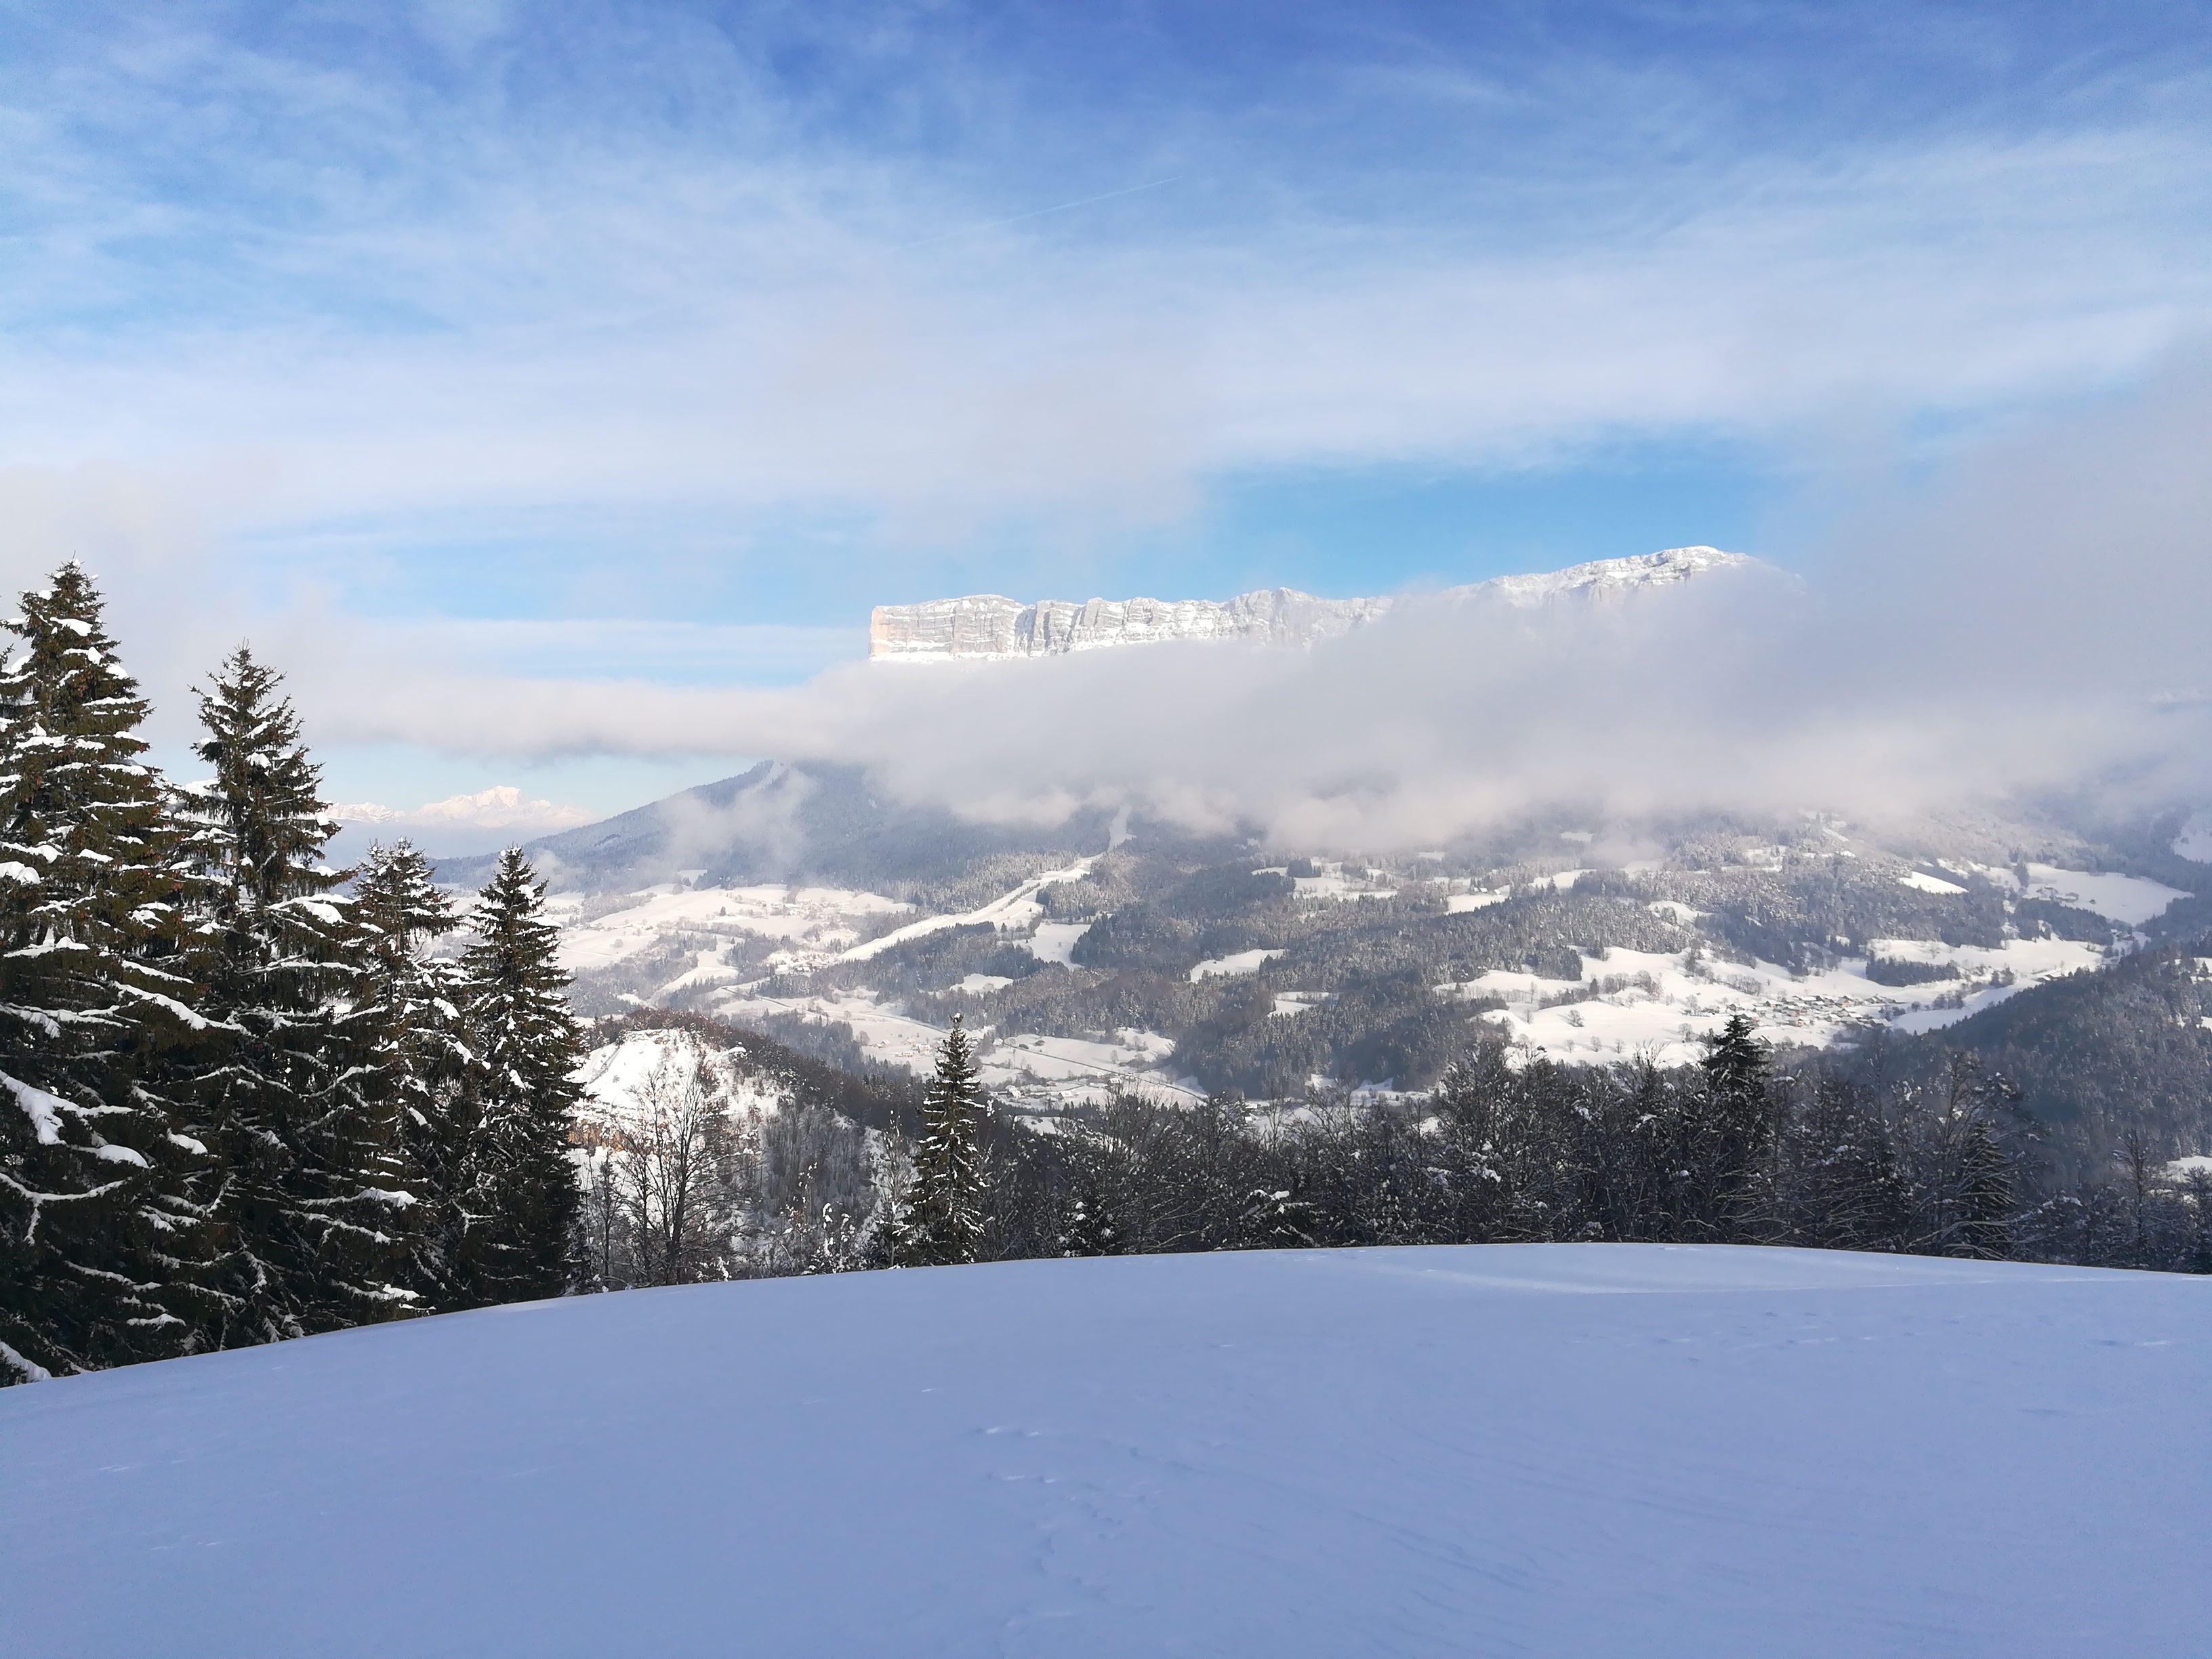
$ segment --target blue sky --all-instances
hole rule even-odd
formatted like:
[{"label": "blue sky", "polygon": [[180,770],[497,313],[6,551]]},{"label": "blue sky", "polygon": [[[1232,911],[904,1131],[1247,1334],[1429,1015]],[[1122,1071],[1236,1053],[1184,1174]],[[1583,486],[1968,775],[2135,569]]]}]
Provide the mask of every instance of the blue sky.
[{"label": "blue sky", "polygon": [[[2212,309],[2212,16],[2195,4],[875,4],[510,3],[11,5],[0,23],[0,547],[18,582],[74,550],[104,574],[174,754],[186,683],[241,634],[290,670],[340,797],[409,805],[495,783],[610,811],[748,757],[652,729],[654,686],[787,684],[860,652],[868,605],[963,592],[1217,597],[1261,585],[1376,593],[1705,541],[1798,563],[1860,489],[1938,471],[2008,433],[2124,396],[2202,342]],[[555,726],[486,741],[444,717],[485,683],[592,680],[640,702],[635,738],[580,754]]]}]

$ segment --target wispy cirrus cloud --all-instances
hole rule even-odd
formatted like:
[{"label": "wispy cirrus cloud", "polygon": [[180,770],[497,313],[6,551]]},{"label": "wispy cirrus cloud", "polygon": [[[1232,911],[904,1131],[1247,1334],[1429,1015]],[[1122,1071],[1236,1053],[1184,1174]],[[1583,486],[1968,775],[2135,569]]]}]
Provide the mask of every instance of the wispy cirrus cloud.
[{"label": "wispy cirrus cloud", "polygon": [[[1208,94],[1167,64],[1148,121],[1105,115],[1085,173],[1050,173],[1095,91],[1055,118],[1033,84],[1052,43],[982,44],[902,12],[873,32],[847,14],[803,40],[829,67],[811,80],[778,70],[776,28],[751,13],[561,6],[522,29],[489,6],[435,32],[442,67],[400,33],[317,32],[286,7],[242,14],[116,14],[108,35],[54,30],[68,100],[15,94],[15,198],[27,204],[0,403],[0,440],[19,460],[163,467],[234,480],[241,514],[261,523],[499,503],[678,498],[743,510],[830,504],[923,519],[1176,514],[1222,470],[1396,462],[1513,465],[1627,432],[1714,432],[1764,441],[1820,423],[1838,406],[1956,417],[2130,374],[2212,314],[2203,240],[2212,217],[2202,62],[2127,65],[2127,100],[2084,77],[2022,121],[2015,106],[1930,118],[1893,91],[1850,124],[1807,89],[1805,132],[1785,143],[1723,77],[1600,37],[1496,56],[1331,24],[1346,61],[1255,64]],[[881,75],[884,33],[916,52],[907,112],[863,120],[842,108]],[[1172,174],[1176,183],[1060,216],[1033,210]],[[1783,44],[1762,70],[1803,84],[1821,67]]]}]

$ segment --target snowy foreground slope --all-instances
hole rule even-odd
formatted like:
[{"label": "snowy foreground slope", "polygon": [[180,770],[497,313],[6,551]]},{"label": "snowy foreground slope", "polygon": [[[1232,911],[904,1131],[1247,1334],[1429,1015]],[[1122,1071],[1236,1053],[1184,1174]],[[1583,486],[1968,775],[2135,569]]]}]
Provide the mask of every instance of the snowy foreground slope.
[{"label": "snowy foreground slope", "polygon": [[490,1310],[16,1389],[0,1395],[0,1650],[12,1655],[1054,1655],[2034,1656],[2200,1656],[2212,1650],[2212,1280],[1763,1249],[1518,1245],[1054,1261],[684,1288]]}]

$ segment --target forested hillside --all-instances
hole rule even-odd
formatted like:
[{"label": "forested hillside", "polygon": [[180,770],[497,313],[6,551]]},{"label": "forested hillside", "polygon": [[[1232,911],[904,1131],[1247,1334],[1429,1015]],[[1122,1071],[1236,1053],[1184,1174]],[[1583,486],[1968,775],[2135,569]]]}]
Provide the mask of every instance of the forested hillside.
[{"label": "forested hillside", "polygon": [[2212,1146],[2212,939],[2190,947],[2155,946],[2123,956],[2106,968],[2034,987],[1939,1033],[1878,1046],[1861,1059],[1860,1070],[1924,1069],[1954,1049],[1971,1053],[2018,1086],[2023,1108],[2047,1125],[2078,1169],[2114,1169]]}]

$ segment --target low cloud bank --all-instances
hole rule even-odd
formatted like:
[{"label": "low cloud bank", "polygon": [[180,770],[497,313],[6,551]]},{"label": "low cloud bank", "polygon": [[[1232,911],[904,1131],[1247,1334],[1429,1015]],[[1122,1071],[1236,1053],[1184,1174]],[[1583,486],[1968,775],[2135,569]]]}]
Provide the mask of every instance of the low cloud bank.
[{"label": "low cloud bank", "polygon": [[337,857],[356,858],[373,840],[390,843],[404,837],[444,853],[471,853],[495,848],[592,822],[595,815],[577,806],[527,796],[515,786],[495,786],[483,791],[457,795],[406,811],[373,802],[339,803],[330,808],[330,816],[344,828],[333,845]]},{"label": "low cloud bank", "polygon": [[[0,499],[18,508],[0,543],[27,581],[57,548],[82,552],[109,586],[128,659],[161,702],[156,736],[174,744],[189,733],[188,686],[245,630],[264,657],[284,667],[318,745],[401,742],[506,762],[592,754],[826,759],[868,766],[886,791],[988,820],[1050,822],[1082,805],[1131,808],[1200,828],[1253,827],[1287,844],[1417,848],[1537,809],[1608,816],[1820,807],[1866,819],[2055,790],[2089,790],[2115,806],[2212,803],[2212,362],[2185,363],[2145,392],[1954,459],[1931,483],[1853,486],[1862,508],[1819,540],[1779,550],[1781,569],[1711,577],[1613,609],[1404,606],[1383,623],[1304,653],[1208,645],[1138,647],[1029,663],[844,665],[796,687],[737,689],[656,680],[526,678],[438,631],[350,619],[316,597],[250,622],[205,582],[207,549],[155,536],[176,502],[90,477],[65,495],[0,473]],[[518,822],[494,836],[562,827]]]},{"label": "low cloud bank", "polygon": [[2197,367],[2139,398],[1966,458],[1936,486],[1891,489],[1783,571],[1723,574],[1609,609],[1413,605],[1352,636],[1299,653],[1218,645],[1156,645],[1032,662],[842,667],[794,690],[768,691],[385,676],[372,696],[331,686],[325,721],[354,740],[399,738],[505,753],[686,751],[860,763],[896,794],[994,821],[1052,821],[1082,805],[1124,805],[1198,828],[1255,827],[1283,843],[1410,848],[1546,807],[1613,816],[1819,806],[1866,818],[2080,788],[2123,806],[2212,798],[2212,378]]}]

